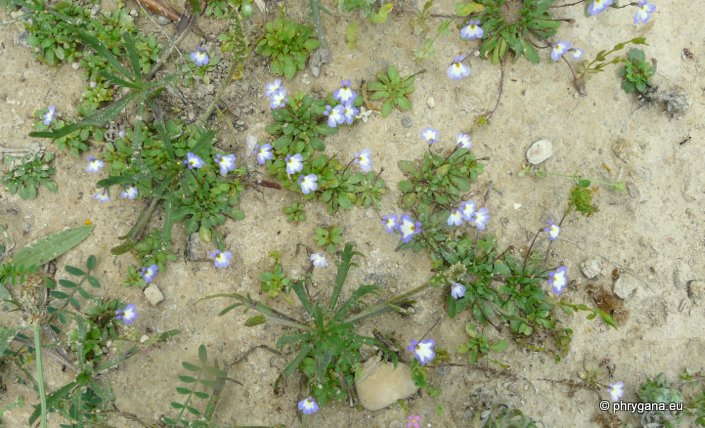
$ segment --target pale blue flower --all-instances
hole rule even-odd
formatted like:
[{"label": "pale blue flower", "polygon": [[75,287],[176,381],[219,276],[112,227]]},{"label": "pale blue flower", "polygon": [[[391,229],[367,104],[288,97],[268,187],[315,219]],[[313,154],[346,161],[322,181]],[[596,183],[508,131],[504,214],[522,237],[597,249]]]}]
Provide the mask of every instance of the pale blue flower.
[{"label": "pale blue flower", "polygon": [[620,381],[612,384],[609,384],[608,391],[610,393],[612,401],[618,401],[624,394],[624,383]]},{"label": "pale blue flower", "polygon": [[233,154],[224,155],[217,154],[215,157],[215,162],[219,165],[221,175],[224,176],[229,172],[235,169],[236,165],[236,156]]},{"label": "pale blue flower", "polygon": [[206,66],[209,62],[209,57],[204,48],[199,46],[195,51],[190,53],[190,58],[197,66],[201,67]]},{"label": "pale blue flower", "polygon": [[565,41],[560,41],[553,44],[551,52],[551,59],[556,63],[563,55],[569,51],[572,46],[571,42]]},{"label": "pale blue flower", "polygon": [[414,222],[410,216],[406,214],[402,214],[400,221],[399,230],[402,236],[402,243],[407,243],[411,241],[415,235],[420,233],[422,224],[419,222]]},{"label": "pale blue flower", "polygon": [[358,165],[363,172],[367,172],[371,171],[372,167],[371,153],[370,149],[366,148],[354,154],[355,158],[354,162]]},{"label": "pale blue flower", "polygon": [[357,93],[351,88],[351,80],[341,80],[341,88],[337,89],[333,94],[333,98],[343,103],[350,103],[354,101],[357,97]]},{"label": "pale blue flower", "polygon": [[137,312],[134,304],[129,304],[122,309],[118,309],[116,312],[116,319],[122,320],[124,324],[129,325],[133,323],[138,317],[138,313]]},{"label": "pale blue flower", "polygon": [[395,214],[391,214],[383,217],[381,222],[385,227],[386,233],[393,233],[397,231],[400,225],[399,217]]},{"label": "pale blue flower", "polygon": [[415,340],[410,340],[410,346],[408,346],[406,350],[414,352],[416,359],[422,364],[420,365],[425,365],[430,362],[435,358],[435,350],[434,352],[435,341],[432,339],[426,339],[419,342]]},{"label": "pale blue flower", "polygon": [[273,159],[273,155],[272,148],[271,144],[265,144],[261,146],[257,145],[256,148],[257,158],[259,165],[264,165],[268,159],[269,160]]},{"label": "pale blue flower", "polygon": [[156,275],[158,273],[159,269],[157,264],[154,264],[148,267],[142,267],[140,271],[140,273],[144,280],[146,284],[150,284]]},{"label": "pale blue flower", "polygon": [[470,67],[464,64],[465,54],[461,55],[454,56],[454,60],[447,69],[447,76],[453,80],[460,80],[466,77],[470,76],[471,72]]},{"label": "pale blue flower", "polygon": [[319,410],[319,407],[315,400],[311,397],[307,397],[298,403],[298,408],[303,414],[307,415],[315,413]]},{"label": "pale blue flower", "polygon": [[310,259],[314,267],[321,268],[326,268],[328,264],[325,255],[321,253],[315,253],[311,254]]},{"label": "pale blue flower", "polygon": [[582,58],[584,54],[584,50],[580,48],[575,48],[571,50],[572,57],[577,60]]},{"label": "pale blue flower", "polygon": [[429,144],[433,144],[438,142],[439,140],[439,131],[435,129],[431,128],[425,128],[421,133],[421,137],[423,140]]},{"label": "pale blue flower", "polygon": [[481,39],[484,35],[484,30],[479,26],[480,22],[479,20],[470,20],[466,26],[461,29],[460,34],[461,38],[466,40],[470,40]]},{"label": "pale blue flower", "polygon": [[276,109],[285,107],[288,101],[287,96],[287,92],[286,88],[281,88],[276,91],[270,96],[270,109]]},{"label": "pale blue flower", "polygon": [[124,199],[128,199],[133,200],[137,197],[138,193],[138,189],[137,188],[133,186],[129,186],[128,188],[123,191],[122,190],[121,197]]},{"label": "pale blue flower", "polygon": [[47,126],[48,126],[52,123],[55,118],[56,114],[56,110],[55,106],[51,105],[49,106],[48,107],[47,111],[43,116],[43,124]]},{"label": "pale blue flower", "polygon": [[266,84],[265,87],[265,92],[266,96],[270,97],[276,92],[280,89],[282,88],[282,83],[281,79],[277,79],[272,82]]},{"label": "pale blue flower", "polygon": [[451,296],[456,300],[461,298],[465,296],[466,292],[466,287],[462,284],[455,282],[454,281],[451,285]]},{"label": "pale blue flower", "polygon": [[351,103],[353,102],[343,103],[343,110],[342,115],[343,113],[344,122],[349,125],[352,125],[355,118],[360,111]]},{"label": "pale blue flower", "polygon": [[647,23],[656,9],[656,6],[653,4],[648,2],[648,0],[639,0],[636,11],[634,17],[634,25],[642,24]]},{"label": "pale blue flower", "polygon": [[552,241],[556,240],[558,236],[560,231],[560,227],[551,220],[547,220],[548,227],[544,228],[543,231],[548,233],[549,235],[548,240]]},{"label": "pale blue flower", "polygon": [[318,181],[318,176],[315,174],[310,174],[305,176],[300,176],[298,180],[303,193],[308,194],[317,190],[318,186],[317,179]]},{"label": "pale blue flower", "polygon": [[466,149],[471,149],[472,147],[472,138],[470,135],[462,133],[458,133],[456,137],[456,143],[459,148]]},{"label": "pale blue flower", "polygon": [[453,210],[449,216],[447,220],[448,227],[449,226],[460,226],[463,222],[463,216],[460,210]]},{"label": "pale blue flower", "polygon": [[102,160],[98,159],[93,156],[88,156],[87,161],[88,159],[88,163],[86,167],[86,172],[89,173],[98,173],[102,170],[104,166],[104,162]]},{"label": "pale blue flower", "polygon": [[593,0],[588,6],[588,15],[593,16],[602,12],[612,5],[614,0]]},{"label": "pale blue flower", "polygon": [[459,208],[464,220],[471,221],[472,217],[475,212],[477,206],[476,202],[472,200],[468,200],[460,204],[460,208]]},{"label": "pale blue flower", "polygon": [[487,207],[483,207],[474,212],[470,221],[479,231],[484,231],[488,222],[490,218]]},{"label": "pale blue flower", "polygon": [[95,198],[98,202],[105,203],[110,202],[111,200],[110,196],[108,195],[107,191],[103,190],[104,191],[99,192],[94,195],[94,200]]},{"label": "pale blue flower", "polygon": [[228,251],[222,252],[219,250],[213,250],[209,255],[210,258],[214,260],[214,264],[216,268],[225,268],[229,266],[232,258],[232,252]]},{"label": "pale blue flower", "polygon": [[286,165],[286,170],[287,174],[291,175],[297,172],[300,172],[303,168],[303,159],[301,154],[297,154],[293,155],[287,155],[285,159]]},{"label": "pale blue flower", "polygon": [[188,169],[198,169],[204,166],[205,162],[198,156],[192,152],[188,152],[187,155],[187,160],[183,162],[188,166]]},{"label": "pale blue flower", "polygon": [[566,286],[568,281],[567,276],[567,266],[561,266],[554,271],[549,272],[548,284],[552,286],[554,294],[558,295],[562,294],[563,291]]},{"label": "pale blue flower", "polygon": [[328,116],[327,122],[328,126],[334,128],[338,125],[344,123],[346,119],[344,115],[344,105],[339,104],[334,107],[329,106],[331,105],[326,105],[326,109],[323,113]]}]

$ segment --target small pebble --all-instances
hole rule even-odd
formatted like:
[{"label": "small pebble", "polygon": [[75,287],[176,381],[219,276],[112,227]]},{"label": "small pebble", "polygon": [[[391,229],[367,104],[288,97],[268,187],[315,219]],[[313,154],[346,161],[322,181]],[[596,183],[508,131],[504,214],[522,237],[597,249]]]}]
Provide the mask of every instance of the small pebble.
[{"label": "small pebble", "polygon": [[164,296],[160,289],[154,284],[150,284],[144,291],[145,298],[146,298],[150,305],[155,306],[164,300]]},{"label": "small pebble", "polygon": [[427,106],[430,108],[434,108],[436,104],[435,98],[433,97],[429,97],[426,102]]},{"label": "small pebble", "polygon": [[72,62],[71,66],[73,70],[78,70],[80,68],[80,64],[77,62]]},{"label": "small pebble", "polygon": [[140,338],[140,343],[145,343],[148,339],[149,341],[149,336],[145,335],[142,335]]},{"label": "small pebble", "polygon": [[170,23],[171,22],[168,18],[161,16],[160,15],[157,19],[157,22],[161,25],[166,25]]},{"label": "small pebble", "polygon": [[129,15],[136,18],[139,14],[137,10],[134,8],[130,10]]},{"label": "small pebble", "polygon": [[526,155],[528,162],[534,165],[537,165],[543,162],[552,156],[553,152],[552,143],[548,140],[544,139],[536,142],[528,149]]},{"label": "small pebble", "polygon": [[406,128],[411,128],[412,124],[412,120],[410,116],[405,115],[405,116],[402,117],[401,122],[403,127]]},{"label": "small pebble", "polygon": [[586,260],[580,264],[580,269],[584,276],[589,279],[594,279],[602,273],[602,260],[595,258]]}]

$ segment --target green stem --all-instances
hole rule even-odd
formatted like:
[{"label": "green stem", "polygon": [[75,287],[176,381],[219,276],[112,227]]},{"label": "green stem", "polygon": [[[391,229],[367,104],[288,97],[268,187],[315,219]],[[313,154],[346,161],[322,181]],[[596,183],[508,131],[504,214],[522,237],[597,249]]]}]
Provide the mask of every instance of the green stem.
[{"label": "green stem", "polygon": [[47,428],[47,403],[44,386],[43,377],[42,347],[41,333],[41,326],[39,322],[35,322],[33,325],[34,341],[35,353],[37,372],[37,383],[41,404],[41,428]]},{"label": "green stem", "polygon": [[312,17],[316,30],[321,49],[325,51],[329,51],[328,45],[321,21],[320,12],[320,5],[319,0],[309,0],[309,5],[311,12]]},{"label": "green stem", "polygon": [[395,305],[423,291],[432,285],[431,283],[426,283],[409,291],[377,305],[371,307],[355,315],[346,319],[343,323],[353,323],[368,317],[386,312],[395,310],[399,307]]}]

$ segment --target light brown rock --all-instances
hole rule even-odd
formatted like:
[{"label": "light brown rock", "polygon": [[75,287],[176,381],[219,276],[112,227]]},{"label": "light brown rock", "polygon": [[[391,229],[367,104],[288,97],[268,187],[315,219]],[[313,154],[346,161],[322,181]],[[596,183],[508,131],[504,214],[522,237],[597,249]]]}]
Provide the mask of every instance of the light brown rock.
[{"label": "light brown rock", "polygon": [[396,369],[392,363],[386,362],[382,362],[379,357],[375,357],[366,361],[363,365],[361,373],[356,382],[357,393],[361,404],[366,410],[377,410],[382,409],[394,403],[398,400],[406,398],[414,394],[418,389],[411,377],[411,371],[409,367],[402,363],[398,363]]}]

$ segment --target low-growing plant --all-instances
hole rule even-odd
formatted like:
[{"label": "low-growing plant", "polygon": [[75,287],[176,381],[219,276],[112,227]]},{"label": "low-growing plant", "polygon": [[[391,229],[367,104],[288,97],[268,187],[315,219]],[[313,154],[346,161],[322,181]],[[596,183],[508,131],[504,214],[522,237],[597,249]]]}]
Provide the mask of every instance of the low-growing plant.
[{"label": "low-growing plant", "polygon": [[197,428],[204,428],[211,427],[215,409],[226,379],[226,371],[218,366],[217,360],[209,364],[206,346],[200,345],[198,349],[198,363],[182,361],[182,367],[187,370],[188,374],[178,376],[183,386],[176,387],[176,391],[183,399],[179,401],[172,401],[169,406],[179,413],[174,417],[163,416],[161,422],[170,427]]},{"label": "low-growing plant", "polygon": [[51,179],[55,172],[55,168],[50,165],[54,158],[54,154],[50,152],[40,150],[33,153],[28,153],[21,158],[5,155],[3,160],[8,169],[0,180],[8,191],[12,194],[18,193],[23,200],[36,199],[40,187],[43,186],[48,190],[55,193],[58,189],[57,184]]},{"label": "low-growing plant", "polygon": [[343,228],[332,225],[328,227],[317,227],[314,232],[314,239],[317,245],[330,253],[334,253],[342,239]]},{"label": "low-growing plant", "polygon": [[[646,379],[648,380],[641,384],[636,394],[643,403],[672,403],[681,404],[685,401],[682,392],[666,379],[665,375],[662,373],[655,377]],[[681,417],[680,412],[668,410],[664,411],[654,410],[650,410],[644,412],[641,416],[642,426],[662,426],[668,428],[680,426]]]},{"label": "low-growing plant", "polygon": [[371,90],[370,99],[373,101],[383,101],[380,111],[383,117],[387,117],[395,107],[401,111],[406,111],[411,110],[412,106],[409,96],[414,92],[414,88],[415,76],[421,72],[416,73],[406,77],[401,77],[396,67],[390,64],[385,72],[381,72],[377,74],[377,80],[367,84],[367,89]]},{"label": "low-growing plant", "polygon": [[642,45],[647,45],[645,37],[636,37],[629,40],[615,44],[610,50],[602,50],[597,53],[594,59],[590,61],[585,60],[577,65],[576,70],[574,84],[579,91],[584,92],[585,81],[591,74],[595,74],[603,71],[608,65],[621,63],[625,62],[625,58],[620,56],[612,56],[621,51],[629,44]]},{"label": "low-growing plant", "polygon": [[468,336],[468,341],[464,344],[459,345],[457,351],[461,354],[468,354],[468,364],[476,364],[479,360],[487,355],[491,352],[501,352],[507,349],[508,345],[507,341],[502,339],[495,341],[490,340],[487,336],[478,331],[474,323],[468,322],[465,329]]},{"label": "low-growing plant", "polygon": [[265,57],[271,58],[270,67],[270,72],[278,77],[282,75],[288,78],[292,78],[298,70],[303,70],[307,60],[312,51],[321,44],[314,36],[313,28],[307,25],[297,23],[285,17],[281,16],[275,20],[266,24],[266,32],[263,38],[256,44],[256,52]]},{"label": "low-growing plant", "polygon": [[278,296],[281,292],[289,292],[292,285],[295,281],[291,279],[284,273],[283,268],[280,262],[280,254],[277,252],[273,252],[269,254],[274,259],[274,269],[270,272],[261,272],[259,276],[260,289],[268,295],[268,296],[273,298]]},{"label": "low-growing plant", "polygon": [[305,211],[303,205],[297,202],[294,202],[288,207],[283,208],[283,212],[287,217],[288,221],[296,223],[302,222],[306,220],[306,216]]},{"label": "low-growing plant", "polygon": [[[355,375],[362,363],[361,348],[366,345],[377,348],[387,358],[397,362],[397,355],[389,349],[385,343],[374,337],[365,336],[358,333],[355,326],[361,320],[390,311],[404,312],[404,307],[410,304],[409,298],[427,286],[421,287],[404,294],[375,305],[364,305],[362,298],[378,291],[379,287],[375,285],[362,285],[352,292],[347,300],[341,300],[341,293],[350,268],[354,266],[353,258],[357,253],[353,249],[353,243],[347,243],[342,253],[336,277],[329,300],[325,303],[311,301],[306,287],[311,278],[293,282],[292,288],[308,317],[302,320],[286,315],[247,296],[237,293],[217,294],[205,298],[228,297],[237,301],[223,309],[219,315],[223,315],[240,306],[253,310],[266,317],[266,322],[284,326],[296,332],[284,334],[277,342],[278,348],[291,347],[295,355],[287,365],[282,374],[286,376],[298,370],[306,377],[309,395],[322,406],[334,400],[341,400],[351,396],[354,385]],[[359,312],[355,312],[361,306],[367,307]]]},{"label": "low-growing plant", "polygon": [[643,51],[636,48],[632,48],[627,55],[623,62],[624,64],[620,71],[620,75],[622,78],[622,88],[625,92],[630,93],[636,91],[643,94],[648,91],[652,86],[651,79],[655,73],[656,69],[656,64],[647,62]]}]

